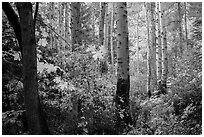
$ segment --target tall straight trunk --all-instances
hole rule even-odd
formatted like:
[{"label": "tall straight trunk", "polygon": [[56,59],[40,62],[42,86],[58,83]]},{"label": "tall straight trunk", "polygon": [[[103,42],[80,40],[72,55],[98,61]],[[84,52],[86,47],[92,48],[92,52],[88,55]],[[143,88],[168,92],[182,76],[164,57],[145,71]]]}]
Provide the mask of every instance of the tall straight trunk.
[{"label": "tall straight trunk", "polygon": [[[62,25],[63,21],[62,23],[63,14],[62,9],[63,6],[61,2],[58,2],[58,34],[63,37],[63,29]],[[58,38],[58,44],[59,52],[62,52],[63,50],[63,44],[62,40]],[[63,56],[61,59],[60,65],[61,63],[61,66],[64,66],[62,64],[64,61],[63,60]]]},{"label": "tall straight trunk", "polygon": [[146,15],[146,22],[147,36],[147,92],[150,98],[151,94],[151,92],[152,92],[150,84],[152,83],[150,83],[151,79],[151,61],[150,63],[151,58],[150,53],[151,49],[150,42],[150,36],[149,25],[150,27],[149,22],[149,4],[147,3],[145,3]]},{"label": "tall straight trunk", "polygon": [[185,53],[187,53],[188,49],[188,35],[187,22],[187,11],[186,2],[184,2],[185,12],[185,44],[186,42],[185,47]]},{"label": "tall straight trunk", "polygon": [[[61,26],[62,30],[61,28],[62,32],[61,30],[61,35],[65,40],[65,34],[66,36],[65,32],[65,28],[66,30],[65,25],[65,7],[66,7],[65,3],[61,3],[61,7],[62,5],[61,10]],[[65,50],[65,44],[66,44],[64,40],[62,42],[62,48],[64,52]]]},{"label": "tall straight trunk", "polygon": [[160,4],[161,3],[157,2],[157,33],[158,41],[157,56],[157,79],[160,80],[161,80],[162,74],[162,53],[161,38],[161,24],[160,26],[161,22],[161,17]]},{"label": "tall straight trunk", "polygon": [[104,26],[105,12],[105,2],[101,2],[101,5],[100,18],[99,33],[99,44],[100,46],[104,44],[103,41],[104,43]]},{"label": "tall straight trunk", "polygon": [[[162,34],[162,83],[166,86],[167,77],[168,69],[167,50],[167,39],[166,32],[167,34],[166,29],[166,21],[165,14],[164,10],[161,9],[162,13],[161,11],[161,18]],[[161,2],[161,8],[162,6],[163,2],[162,4]]]},{"label": "tall straight trunk", "polygon": [[[52,26],[54,26],[52,24],[53,16],[51,11],[53,10],[53,2],[50,2],[49,5],[50,8],[48,10],[49,14],[49,18],[50,22],[49,25]],[[49,31],[50,43],[51,49],[53,49],[53,34],[51,29],[49,29]]]},{"label": "tall straight trunk", "polygon": [[[70,3],[66,3],[65,6],[65,40],[66,38],[67,42],[70,42],[71,41],[69,35],[70,37],[70,30],[69,27],[70,29],[69,23],[70,25],[70,16],[69,11],[70,13],[69,9],[70,7]],[[66,46],[65,49],[67,48]]]},{"label": "tall straight trunk", "polygon": [[[61,36],[61,4],[62,3],[58,2],[58,9],[57,7],[58,13],[58,20],[57,31],[60,36]],[[57,45],[56,45],[60,52],[61,50],[61,41],[58,37],[58,40]]]},{"label": "tall straight trunk", "polygon": [[113,71],[114,71],[114,54],[113,41],[113,35],[114,21],[114,2],[112,2],[112,6],[111,17],[111,21],[110,34],[110,39],[111,53],[111,63]]},{"label": "tall straight trunk", "polygon": [[129,69],[129,55],[128,36],[128,29],[127,10],[127,3],[125,2],[117,2],[116,5],[117,9],[116,14],[116,25],[117,31],[116,35],[117,39],[117,86],[115,103],[116,105],[116,125],[115,125],[119,130],[120,131],[124,129],[127,125],[132,123],[131,121],[129,99],[130,82]]},{"label": "tall straight trunk", "polygon": [[139,75],[139,52],[140,48],[139,43],[139,13],[138,11],[137,18],[137,72]]},{"label": "tall straight trunk", "polygon": [[96,21],[95,14],[95,8],[92,12],[92,24],[91,22],[92,28],[92,35],[94,41],[95,39],[95,19]]},{"label": "tall straight trunk", "polygon": [[17,3],[17,8],[19,13],[20,19],[21,32],[22,36],[23,54],[23,75],[24,95],[25,106],[26,112],[26,116],[28,123],[29,133],[32,134],[50,134],[49,131],[46,121],[43,116],[43,114],[39,99],[38,91],[37,86],[38,88],[37,77],[37,58],[36,47],[34,25],[32,13],[32,4],[29,2],[24,2],[20,3]]},{"label": "tall straight trunk", "polygon": [[104,43],[106,51],[105,57],[105,61],[108,62],[108,54],[109,56],[108,52],[109,53],[108,49],[109,45],[109,14],[108,7],[108,3],[105,3],[105,17],[104,32]]},{"label": "tall straight trunk", "polygon": [[[66,40],[66,28],[67,30],[65,21],[66,19],[65,13],[66,9],[66,4],[68,3],[62,3],[61,14],[62,14],[61,18],[62,16],[61,21],[61,27],[62,29],[61,36],[65,39],[62,41],[62,48],[63,52],[64,54],[65,52],[66,50],[66,42],[64,40]],[[62,62],[61,63],[63,68],[65,68],[66,64],[65,59],[65,54],[64,55],[63,53],[62,60]]]},{"label": "tall straight trunk", "polygon": [[[53,48],[57,49],[56,50],[56,52],[58,52],[58,48],[57,44],[58,44],[56,35],[57,34],[53,33]],[[53,2],[53,9],[50,11],[53,16],[53,20],[55,21],[54,17],[55,15],[56,4],[57,3]],[[54,27],[55,26],[51,26],[57,30],[57,27],[56,26]]]},{"label": "tall straight trunk", "polygon": [[76,51],[77,45],[81,45],[81,36],[80,31],[81,33],[80,28],[81,30],[80,17],[80,2],[71,2],[71,29],[72,45],[72,51]]},{"label": "tall straight trunk", "polygon": [[152,2],[150,4],[150,12],[151,28],[150,34],[151,38],[151,50],[150,54],[151,60],[150,58],[151,66],[151,89],[154,90],[156,88],[157,84],[157,78],[156,63],[156,27],[155,12],[155,4],[156,3]]},{"label": "tall straight trunk", "polygon": [[180,54],[179,52],[181,58],[183,51],[183,45],[182,41],[183,43],[182,32],[182,21],[181,8],[181,2],[178,2],[178,10],[179,24],[179,48],[180,52],[179,50]]}]

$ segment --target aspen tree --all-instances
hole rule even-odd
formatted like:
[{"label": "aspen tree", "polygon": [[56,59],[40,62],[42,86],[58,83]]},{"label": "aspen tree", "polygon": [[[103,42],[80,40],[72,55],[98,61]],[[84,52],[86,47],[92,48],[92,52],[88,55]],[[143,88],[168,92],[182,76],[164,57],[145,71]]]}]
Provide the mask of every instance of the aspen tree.
[{"label": "aspen tree", "polygon": [[182,32],[182,21],[181,8],[181,2],[178,2],[178,15],[179,19],[178,17],[179,24],[178,22],[179,26],[179,50],[180,58],[182,56],[183,52],[183,45],[182,41],[183,43]]},{"label": "aspen tree", "polygon": [[111,17],[111,25],[110,30],[111,28],[110,33],[110,39],[111,53],[111,63],[113,71],[114,69],[114,54],[113,41],[113,35],[114,21],[114,2],[112,2],[112,6]]},{"label": "aspen tree", "polygon": [[70,24],[71,30],[72,48],[72,52],[77,50],[75,49],[77,48],[76,45],[81,45],[81,35],[80,31],[81,27],[80,20],[80,6],[81,6],[80,2],[71,2],[71,26]]},{"label": "aspen tree", "polygon": [[105,3],[105,17],[104,32],[104,45],[106,50],[105,57],[105,61],[108,62],[108,52],[109,38],[109,14],[108,7],[108,3]]},{"label": "aspen tree", "polygon": [[162,53],[161,38],[161,24],[160,26],[161,22],[161,17],[160,4],[161,3],[157,2],[157,38],[158,42],[157,53],[157,79],[160,80],[161,80],[162,72]]},{"label": "aspen tree", "polygon": [[[65,32],[64,36],[65,34],[65,39],[68,41],[70,41],[70,36],[69,38],[70,33],[70,29],[68,28],[70,28],[69,23],[70,25],[70,14],[69,13],[70,3],[66,3],[65,6]],[[65,45],[65,50],[67,48]]]},{"label": "aspen tree", "polygon": [[150,13],[151,27],[150,32],[151,36],[150,34],[151,48],[151,52],[148,54],[150,54],[151,70],[151,85],[152,89],[151,87],[152,90],[156,89],[157,83],[157,78],[156,63],[156,28],[155,13],[155,4],[156,3],[152,2],[150,4]]},{"label": "aspen tree", "polygon": [[[58,5],[58,18],[57,31],[60,36],[61,36],[61,4],[59,1],[57,7]],[[61,43],[62,43],[60,39],[58,38],[57,46],[60,52],[61,48]]]},{"label": "aspen tree", "polygon": [[137,72],[139,75],[139,52],[140,48],[139,43],[139,11],[137,14]]},{"label": "aspen tree", "polygon": [[128,29],[127,10],[127,3],[125,2],[117,2],[116,5],[116,27],[117,31],[116,35],[117,41],[117,86],[115,103],[116,105],[116,128],[123,129],[129,124],[131,123],[130,109],[129,100],[130,80],[129,71],[129,55],[128,36]]},{"label": "aspen tree", "polygon": [[99,33],[99,45],[102,46],[104,41],[104,26],[105,12],[105,2],[101,2],[100,18]]},{"label": "aspen tree", "polygon": [[[168,65],[167,60],[168,62],[167,57],[167,43],[166,28],[166,21],[165,14],[165,10],[161,9],[162,13],[161,11],[161,18],[162,34],[162,82],[166,87],[167,75],[168,69]],[[160,4],[162,8],[162,5],[165,3],[162,3]]]},{"label": "aspen tree", "polygon": [[187,22],[187,7],[186,2],[184,2],[185,14],[185,19],[184,17],[185,21],[185,44],[186,42],[185,47],[185,54],[188,50],[188,35]]},{"label": "aspen tree", "polygon": [[150,38],[149,23],[149,7],[148,9],[149,4],[147,3],[145,3],[146,17],[146,21],[147,35],[147,91],[149,98],[151,95],[152,90],[150,85],[151,83],[151,65],[150,60],[151,58],[150,53],[151,49],[150,42]]},{"label": "aspen tree", "polygon": [[[49,9],[48,10],[49,14],[49,18],[50,22],[49,24],[51,27],[52,25],[53,27],[52,22],[53,17],[52,12],[49,12],[53,10],[53,2],[50,2],[49,5]],[[50,36],[50,41],[51,49],[53,49],[53,44],[54,46],[53,39],[53,34],[51,28],[49,31],[49,36],[50,34],[49,38]]]}]

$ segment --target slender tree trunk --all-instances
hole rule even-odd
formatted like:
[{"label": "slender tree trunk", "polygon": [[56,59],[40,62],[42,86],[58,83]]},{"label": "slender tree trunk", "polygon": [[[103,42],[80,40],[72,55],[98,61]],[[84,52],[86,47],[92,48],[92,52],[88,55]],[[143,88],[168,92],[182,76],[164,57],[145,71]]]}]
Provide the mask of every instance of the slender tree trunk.
[{"label": "slender tree trunk", "polygon": [[[64,6],[62,2],[59,2],[58,5],[58,10],[59,14],[58,18],[59,16],[58,21],[58,34],[62,37],[64,38],[63,34],[64,36],[64,32],[63,29],[64,31],[63,22],[64,15],[63,12],[63,6]],[[64,41],[62,41],[62,40],[58,38],[59,48],[61,50],[59,50],[62,54],[62,52],[64,49]],[[63,61],[64,57],[62,55],[61,59],[61,63],[60,61],[61,67],[63,67],[64,59]]]},{"label": "slender tree trunk", "polygon": [[113,44],[113,35],[114,21],[114,2],[112,2],[112,6],[111,19],[111,26],[110,30],[111,28],[110,33],[110,39],[111,53],[111,63],[113,72],[114,74],[114,53],[113,49],[114,51]]},{"label": "slender tree trunk", "polygon": [[[61,29],[62,27],[61,31],[61,35],[65,40],[65,34],[66,36],[65,32],[65,28],[66,30],[65,25],[65,7],[66,7],[65,3],[61,3]],[[64,52],[65,50],[65,44],[66,44],[64,40],[62,42],[62,48]]]},{"label": "slender tree trunk", "polygon": [[151,84],[150,80],[151,82],[151,61],[150,63],[151,58],[150,53],[151,49],[150,42],[150,38],[149,23],[149,4],[147,3],[145,3],[146,13],[146,21],[147,35],[147,91],[149,98],[151,95],[152,90],[150,84]]},{"label": "slender tree trunk", "polygon": [[139,52],[140,48],[139,43],[139,13],[138,11],[137,18],[137,72],[139,75]]},{"label": "slender tree trunk", "polygon": [[26,112],[26,116],[28,123],[29,133],[38,135],[39,134],[50,134],[49,131],[46,121],[43,116],[43,114],[39,99],[37,86],[38,88],[37,77],[37,56],[36,49],[34,25],[32,13],[32,3],[28,2],[17,3],[17,8],[19,13],[20,19],[21,32],[22,36],[23,54],[23,73],[24,93],[25,106]]},{"label": "slender tree trunk", "polygon": [[[166,28],[166,21],[165,14],[164,10],[160,9],[162,10],[161,14],[161,18],[162,34],[162,82],[165,86],[166,87],[167,76],[168,70],[167,50],[167,43]],[[162,8],[162,4],[161,2],[161,6]]]},{"label": "slender tree trunk", "polygon": [[[59,1],[58,3],[57,7],[58,5],[57,11],[58,9],[58,18],[57,31],[60,36],[61,36],[61,4]],[[60,39],[58,37],[57,42],[57,46],[56,44],[57,48],[57,50],[58,48],[60,52],[61,50],[61,45],[62,43]]]},{"label": "slender tree trunk", "polygon": [[71,35],[72,39],[72,51],[76,51],[77,45],[81,45],[81,38],[80,38],[81,36],[80,31],[81,27],[80,20],[80,2],[72,2],[71,5],[71,33],[72,37]]},{"label": "slender tree trunk", "polygon": [[99,71],[101,74],[102,75],[103,73],[107,73],[108,69],[107,63],[108,57],[107,59],[108,55],[107,57],[108,53],[108,39],[107,37],[108,33],[107,26],[108,28],[106,21],[107,23],[106,16],[107,16],[106,12],[107,8],[106,7],[107,3],[103,2],[101,2],[101,8],[100,19],[99,34],[99,42],[100,46],[105,46],[104,49],[105,47],[106,51],[104,55],[104,58],[100,60],[99,61]]},{"label": "slender tree trunk", "polygon": [[156,63],[156,27],[155,12],[155,4],[156,3],[152,2],[150,4],[150,12],[151,28],[151,33],[150,31],[151,35],[150,34],[151,38],[151,50],[150,55],[151,59],[150,57],[151,67],[151,86],[152,88],[150,89],[154,90],[156,88],[157,84],[157,78]]},{"label": "slender tree trunk", "polygon": [[108,52],[109,43],[109,20],[108,7],[108,3],[105,3],[105,17],[104,32],[104,43],[106,51],[105,58],[105,60],[108,64],[108,59],[109,55],[108,57],[109,53],[108,55],[109,51]]},{"label": "slender tree trunk", "polygon": [[[56,54],[58,51],[58,44],[57,40],[56,35],[57,34],[53,33],[53,46],[56,50]],[[55,21],[54,16],[55,16],[56,4],[57,3],[53,2],[53,7],[52,11],[50,11],[53,16],[53,20]],[[53,28],[57,30],[57,26],[53,26]]]},{"label": "slender tree trunk", "polygon": [[104,44],[103,42],[104,40],[104,26],[105,12],[105,2],[101,2],[101,8],[100,15],[100,19],[99,34],[99,44],[100,46]]},{"label": "slender tree trunk", "polygon": [[183,45],[182,41],[183,43],[182,32],[182,22],[181,9],[181,2],[178,2],[178,9],[179,23],[179,44],[180,54],[180,58],[182,56],[183,52]]},{"label": "slender tree trunk", "polygon": [[[70,26],[70,24],[69,26],[70,22],[70,16],[69,11],[70,13],[69,9],[70,7],[70,3],[66,3],[65,6],[65,38],[68,42],[72,41],[70,39],[70,28],[69,30]],[[65,49],[67,48],[66,46]]]},{"label": "slender tree trunk", "polygon": [[185,12],[185,38],[186,36],[185,41],[186,44],[185,45],[185,53],[187,53],[188,49],[188,35],[187,22],[187,15],[186,2],[184,2]]},{"label": "slender tree trunk", "polygon": [[96,20],[95,15],[95,8],[92,12],[92,25],[91,23],[92,27],[92,35],[94,42],[95,40],[95,24]]},{"label": "slender tree trunk", "polygon": [[[51,11],[53,10],[53,3],[51,2],[47,5],[49,5],[48,11],[46,12],[49,12],[49,22],[50,20],[49,24],[50,26],[54,26],[52,24],[52,18],[53,16]],[[53,49],[53,34],[51,29],[49,29],[50,45],[51,49]]]},{"label": "slender tree trunk", "polygon": [[[68,3],[62,3],[61,7],[62,6],[61,12],[62,16],[61,23],[62,33],[61,31],[61,35],[66,41],[66,21],[65,23],[66,18],[65,14],[66,8],[66,4]],[[65,59],[65,54],[64,55],[63,53],[62,57],[62,68],[65,68],[66,64]],[[63,52],[64,54],[65,52],[66,50],[66,43],[63,39],[62,44],[62,48]]]},{"label": "slender tree trunk", "polygon": [[129,56],[128,37],[127,8],[127,3],[125,2],[119,2],[115,4],[117,8],[116,17],[117,37],[117,87],[115,103],[116,103],[116,125],[115,125],[119,130],[120,131],[124,129],[128,124],[132,123],[131,121],[129,101],[130,78],[129,73]]},{"label": "slender tree trunk", "polygon": [[157,79],[160,80],[161,80],[162,74],[162,53],[161,38],[161,24],[160,26],[161,22],[161,16],[160,5],[158,1],[157,3],[157,31],[158,43],[157,58]]}]

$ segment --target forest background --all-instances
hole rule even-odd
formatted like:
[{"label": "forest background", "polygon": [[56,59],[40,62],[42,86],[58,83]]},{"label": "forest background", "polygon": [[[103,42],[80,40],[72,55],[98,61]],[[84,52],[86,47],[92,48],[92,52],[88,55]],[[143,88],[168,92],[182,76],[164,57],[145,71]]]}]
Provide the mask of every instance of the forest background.
[{"label": "forest background", "polygon": [[130,2],[124,3],[116,2],[40,2],[14,3],[2,2],[2,9],[2,130],[2,134],[126,134],[202,134],[202,2]]}]

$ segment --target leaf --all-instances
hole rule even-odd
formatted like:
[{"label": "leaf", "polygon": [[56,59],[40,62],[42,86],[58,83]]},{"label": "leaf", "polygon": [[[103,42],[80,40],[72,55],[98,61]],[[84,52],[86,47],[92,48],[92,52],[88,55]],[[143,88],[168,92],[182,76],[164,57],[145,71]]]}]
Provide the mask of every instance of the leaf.
[{"label": "leaf", "polygon": [[90,52],[94,54],[96,53],[96,50],[95,45],[89,45],[89,46],[86,51],[86,52]]},{"label": "leaf", "polygon": [[54,72],[56,71],[57,67],[52,64],[42,63],[44,62],[38,62],[37,67],[38,73],[42,73],[45,69],[47,73]]},{"label": "leaf", "polygon": [[69,90],[74,91],[76,90],[75,86],[73,84],[69,84],[69,88],[68,86]]},{"label": "leaf", "polygon": [[64,82],[60,81],[62,82],[57,86],[62,90],[64,90],[68,88],[68,82]]},{"label": "leaf", "polygon": [[20,61],[20,57],[19,53],[14,53],[13,57],[14,55],[14,60],[16,60]]},{"label": "leaf", "polygon": [[103,58],[103,54],[100,52],[95,52],[97,53],[93,55],[94,60],[101,59]]},{"label": "leaf", "polygon": [[41,38],[38,42],[38,45],[40,45],[44,47],[48,44],[46,39],[44,37],[42,40]]},{"label": "leaf", "polygon": [[53,81],[56,83],[61,83],[62,81],[60,77],[55,77],[55,79]]},{"label": "leaf", "polygon": [[44,28],[41,27],[40,29],[41,29],[43,37],[45,38],[49,36],[47,32],[46,32]]},{"label": "leaf", "polygon": [[124,114],[120,113],[120,118],[123,119],[124,118]]}]

